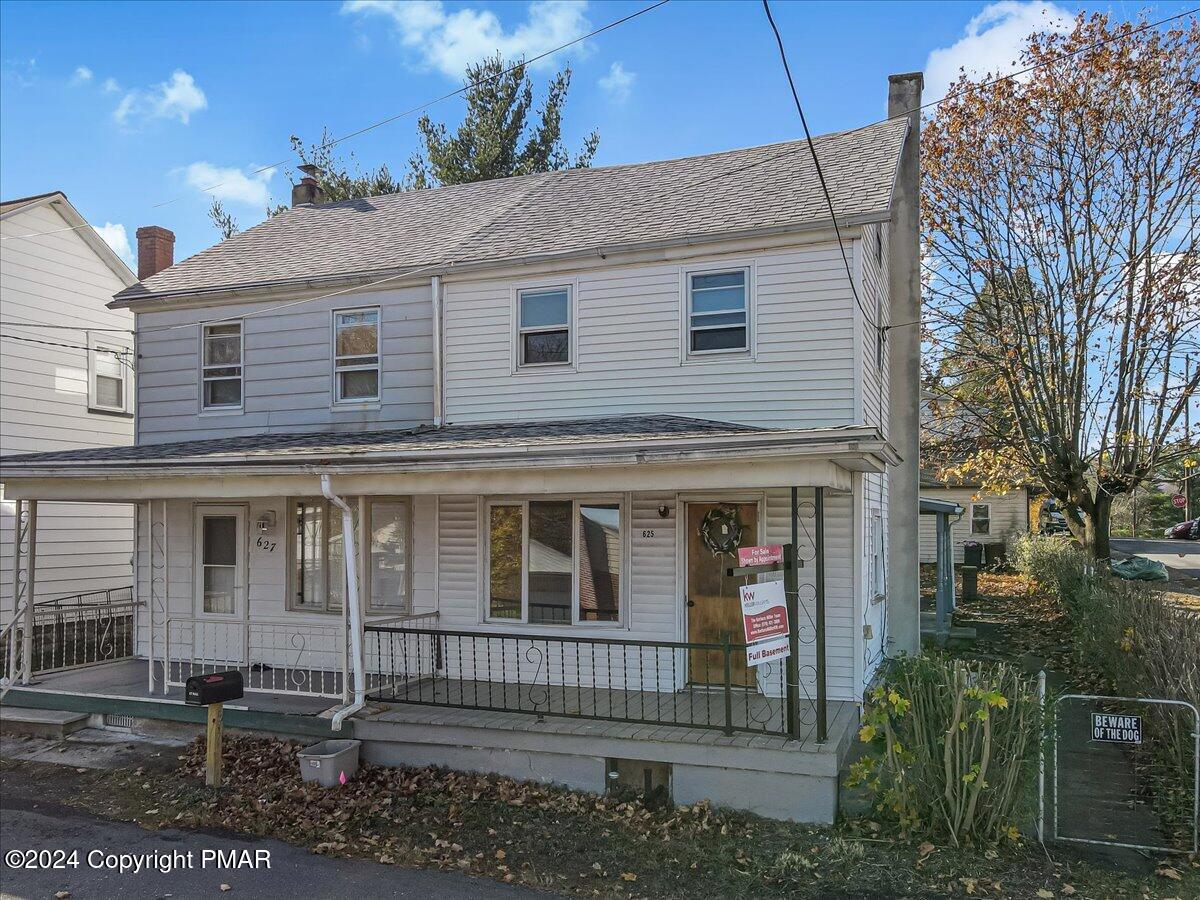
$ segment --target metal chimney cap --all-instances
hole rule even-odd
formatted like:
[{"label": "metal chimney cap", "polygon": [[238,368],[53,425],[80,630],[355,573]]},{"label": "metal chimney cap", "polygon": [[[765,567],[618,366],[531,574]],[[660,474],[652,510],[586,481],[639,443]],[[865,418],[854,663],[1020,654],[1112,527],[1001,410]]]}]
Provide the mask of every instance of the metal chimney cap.
[{"label": "metal chimney cap", "polygon": [[315,177],[322,172],[320,167],[309,163],[298,165],[298,170],[308,177]]}]

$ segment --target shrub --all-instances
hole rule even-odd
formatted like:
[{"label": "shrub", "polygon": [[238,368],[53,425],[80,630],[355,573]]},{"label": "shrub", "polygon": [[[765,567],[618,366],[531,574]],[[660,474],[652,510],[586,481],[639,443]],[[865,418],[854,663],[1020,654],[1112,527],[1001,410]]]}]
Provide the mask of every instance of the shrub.
[{"label": "shrub", "polygon": [[878,812],[894,818],[907,833],[951,842],[956,845],[994,842],[1004,837],[1015,838],[1032,797],[1041,720],[1036,682],[1007,665],[971,664],[934,654],[900,660],[889,672],[886,681],[871,692],[859,736],[875,751],[852,767],[850,784],[865,784],[876,793]]}]

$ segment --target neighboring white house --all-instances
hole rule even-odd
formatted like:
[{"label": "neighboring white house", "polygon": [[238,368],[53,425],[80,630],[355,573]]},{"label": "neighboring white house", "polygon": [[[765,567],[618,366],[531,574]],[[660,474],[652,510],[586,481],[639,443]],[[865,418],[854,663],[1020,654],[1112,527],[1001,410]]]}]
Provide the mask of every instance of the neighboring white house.
[{"label": "neighboring white house", "polygon": [[[915,196],[916,114],[815,140],[843,241],[840,245],[805,141],[644,164],[564,171],[324,204],[309,177],[293,190],[293,208],[118,293],[113,308],[135,312],[139,361],[137,446],[40,454],[9,462],[13,489],[30,502],[72,498],[138,503],[137,650],[155,692],[177,691],[187,674],[238,667],[251,691],[341,700],[334,723],[358,711],[350,685],[361,670],[371,699],[401,706],[381,717],[377,707],[348,720],[371,760],[432,762],[514,772],[601,789],[629,757],[669,766],[676,800],[709,797],[769,814],[829,821],[836,803],[836,774],[865,692],[888,654],[918,649],[888,641],[892,622],[917,635],[917,561],[889,573],[889,521],[916,528],[916,489],[891,442],[894,406],[915,411],[903,428],[916,435],[916,383],[889,383],[889,321],[908,328],[916,283],[899,293],[889,271],[917,272],[916,231],[896,230],[902,196]],[[738,589],[755,577],[731,574],[736,547],[796,542],[795,663],[748,667]],[[448,712],[385,738],[387,724],[414,704],[452,707],[472,736],[442,734]],[[549,723],[555,717],[621,721],[620,731],[574,724],[573,750]],[[893,109],[919,107],[919,75],[893,79]],[[536,710],[539,720],[499,727],[496,714]],[[731,735],[717,748],[697,737],[716,727]],[[913,497],[912,509],[890,509],[889,496]]]},{"label": "neighboring white house", "polygon": [[[963,564],[964,546],[967,541],[974,541],[989,547],[1002,548],[1013,538],[1030,530],[1030,491],[1024,487],[1015,488],[1002,495],[982,492],[977,486],[949,486],[931,481],[923,481],[921,489],[921,497],[955,502],[964,509],[963,516],[951,524],[951,537],[955,564]],[[920,522],[920,560],[922,564],[936,562],[935,516],[922,516]],[[988,550],[988,554],[999,550]]]},{"label": "neighboring white house", "polygon": [[[137,283],[132,271],[84,220],[61,191],[0,203],[0,413],[0,481],[3,477],[3,456],[75,448],[105,448],[131,445],[134,440],[133,316],[126,310],[107,308],[113,294]],[[132,585],[133,508],[125,504],[45,503],[38,509],[35,599],[42,600]],[[0,505],[0,622],[11,618],[13,585],[12,560],[14,503],[6,497]]]}]

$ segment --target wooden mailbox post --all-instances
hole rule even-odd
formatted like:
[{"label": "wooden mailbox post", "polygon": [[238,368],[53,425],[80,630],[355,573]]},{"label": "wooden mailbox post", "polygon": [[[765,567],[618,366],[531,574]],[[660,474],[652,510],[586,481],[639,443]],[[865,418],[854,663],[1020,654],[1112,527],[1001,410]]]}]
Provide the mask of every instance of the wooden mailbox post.
[{"label": "wooden mailbox post", "polygon": [[189,677],[185,684],[185,701],[188,705],[207,706],[206,749],[206,786],[219,788],[222,778],[223,712],[223,702],[244,697],[243,678],[239,671],[232,670]]}]

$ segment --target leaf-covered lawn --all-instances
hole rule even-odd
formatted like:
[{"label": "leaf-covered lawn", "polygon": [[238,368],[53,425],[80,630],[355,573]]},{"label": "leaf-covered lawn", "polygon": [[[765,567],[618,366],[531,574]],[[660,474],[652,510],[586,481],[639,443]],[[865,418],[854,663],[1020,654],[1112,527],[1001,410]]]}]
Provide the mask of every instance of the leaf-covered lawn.
[{"label": "leaf-covered lawn", "polygon": [[219,829],[273,837],[329,855],[371,859],[389,865],[451,869],[567,895],[613,897],[732,897],[869,898],[969,896],[990,897],[1193,897],[1200,890],[1195,861],[1174,861],[1136,875],[1049,860],[1040,848],[1018,844],[962,851],[893,839],[867,820],[833,828],[803,827],[714,809],[706,804],[685,807],[645,804],[638,798],[603,797],[501,778],[429,769],[362,767],[357,778],[340,788],[325,789],[300,781],[294,743],[234,736],[225,743],[226,786],[217,792],[203,786],[203,747],[198,741],[174,762],[163,760],[156,770],[93,772],[39,764],[4,762],[4,777],[38,778],[51,798],[153,828]]}]

